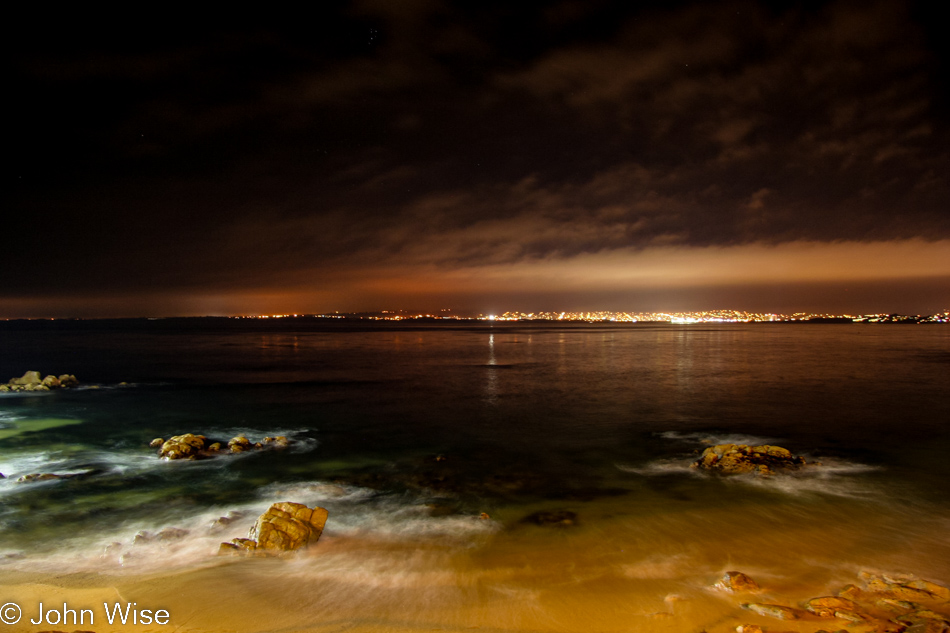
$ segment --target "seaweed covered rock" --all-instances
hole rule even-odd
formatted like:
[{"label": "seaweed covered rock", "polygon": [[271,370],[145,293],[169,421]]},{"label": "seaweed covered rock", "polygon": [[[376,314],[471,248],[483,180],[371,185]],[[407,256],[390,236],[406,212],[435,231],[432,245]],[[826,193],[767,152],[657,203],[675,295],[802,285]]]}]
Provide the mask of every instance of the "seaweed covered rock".
[{"label": "seaweed covered rock", "polygon": [[692,467],[728,475],[750,473],[762,476],[768,476],[775,470],[781,470],[797,468],[805,464],[804,459],[793,454],[783,447],[767,445],[755,446],[750,446],[742,444],[721,444],[705,449],[700,459],[693,463]]},{"label": "seaweed covered rock", "polygon": [[319,507],[310,508],[306,505],[293,502],[280,502],[272,505],[257,521],[250,531],[249,538],[237,538],[228,543],[222,543],[218,554],[274,555],[297,550],[316,542],[322,534],[328,515],[327,509]]}]

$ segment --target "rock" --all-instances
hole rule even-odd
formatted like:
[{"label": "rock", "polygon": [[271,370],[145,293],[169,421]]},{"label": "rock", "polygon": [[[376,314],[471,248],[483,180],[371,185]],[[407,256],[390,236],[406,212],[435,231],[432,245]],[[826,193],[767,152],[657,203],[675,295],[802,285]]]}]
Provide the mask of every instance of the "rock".
[{"label": "rock", "polygon": [[774,470],[790,469],[799,467],[805,463],[803,458],[795,456],[789,451],[782,447],[766,445],[751,447],[747,445],[722,444],[707,448],[703,451],[702,456],[691,466],[719,473],[730,475],[746,473],[754,473],[758,476],[770,476]]},{"label": "rock", "polygon": [[62,387],[69,387],[78,385],[79,383],[75,375],[63,374],[58,377]]},{"label": "rock", "polygon": [[559,510],[555,511],[543,511],[534,513],[521,519],[520,523],[532,523],[536,525],[550,527],[574,527],[577,523],[577,514],[569,510]]},{"label": "rock", "polygon": [[263,514],[258,519],[255,525],[251,528],[248,539],[234,539],[229,543],[223,543],[219,549],[219,554],[276,555],[297,550],[316,542],[322,534],[328,514],[327,510],[319,507],[310,508],[302,504],[291,502],[280,502],[274,504]]},{"label": "rock", "polygon": [[789,607],[779,605],[758,603],[747,603],[740,606],[759,615],[785,620],[797,620],[807,613],[803,611]]},{"label": "rock", "polygon": [[209,527],[213,531],[219,531],[237,520],[244,517],[245,513],[238,511],[229,511],[226,516],[222,516],[214,520]]},{"label": "rock", "polygon": [[900,623],[908,626],[907,633],[950,633],[950,620],[946,619],[943,615],[930,610],[919,610],[905,616],[900,616],[896,620]]},{"label": "rock", "polygon": [[252,448],[253,444],[244,435],[233,437],[228,443],[228,447],[232,453],[244,452]]},{"label": "rock", "polygon": [[19,477],[16,483],[25,483],[69,478],[71,475],[61,475],[50,473],[34,473]]},{"label": "rock", "polygon": [[210,452],[217,452],[221,451],[223,445],[219,442],[214,442],[206,449]]},{"label": "rock", "polygon": [[11,391],[11,387],[6,384],[0,384],[0,392],[7,392]]},{"label": "rock", "polygon": [[872,577],[867,583],[868,590],[875,593],[900,600],[915,601],[934,601],[938,596],[924,589],[888,581],[882,578]]},{"label": "rock", "polygon": [[205,448],[206,440],[205,436],[188,433],[183,435],[174,436],[162,444],[159,454],[161,458],[169,460],[180,459],[194,459],[200,456],[203,449]]},{"label": "rock", "polygon": [[135,546],[144,545],[152,542],[155,540],[155,536],[150,532],[143,530],[135,534],[132,540],[132,545]]},{"label": "rock", "polygon": [[836,612],[840,611],[855,612],[859,610],[858,605],[851,600],[845,598],[833,596],[825,596],[812,599],[806,602],[805,608],[812,613],[821,617],[839,617]]},{"label": "rock", "polygon": [[9,381],[9,384],[26,386],[29,385],[35,385],[42,384],[42,378],[39,371],[26,371],[21,378],[14,378]]},{"label": "rock", "polygon": [[265,437],[262,441],[262,445],[281,449],[289,446],[290,442],[287,437],[283,436],[275,436],[273,437]]},{"label": "rock", "polygon": [[307,545],[311,541],[316,542],[322,533],[328,514],[326,510],[318,507],[311,509],[302,504],[290,502],[281,502],[272,505],[269,510],[260,517],[248,536],[256,540],[258,549],[278,551],[291,551]]},{"label": "rock", "polygon": [[920,609],[921,605],[911,602],[899,600],[892,598],[883,598],[876,603],[878,606],[891,611],[902,613],[906,613]]},{"label": "rock", "polygon": [[42,384],[50,389],[59,388],[61,384],[58,378],[52,375],[48,375],[43,379]]},{"label": "rock", "polygon": [[737,633],[763,633],[763,630],[760,626],[752,624],[744,624],[736,627]]},{"label": "rock", "polygon": [[950,588],[945,587],[929,581],[923,580],[913,580],[903,583],[904,587],[920,589],[925,591],[945,601],[950,601]]},{"label": "rock", "polygon": [[182,539],[189,534],[189,531],[184,529],[172,527],[167,527],[160,530],[156,536],[156,540],[164,542]]},{"label": "rock", "polygon": [[154,448],[158,448],[162,446],[165,442],[166,441],[162,438],[155,438],[150,442],[149,447]]},{"label": "rock", "polygon": [[755,581],[745,574],[737,571],[727,571],[719,581],[715,585],[716,588],[735,593],[747,593],[758,592],[760,588]]}]

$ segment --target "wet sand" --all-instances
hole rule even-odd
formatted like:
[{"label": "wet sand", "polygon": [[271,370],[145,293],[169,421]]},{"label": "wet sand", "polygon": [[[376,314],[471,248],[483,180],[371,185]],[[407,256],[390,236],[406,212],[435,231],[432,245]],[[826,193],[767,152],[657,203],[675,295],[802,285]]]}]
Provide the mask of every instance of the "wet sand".
[{"label": "wet sand", "polygon": [[[578,525],[565,528],[529,526],[502,512],[492,519],[500,529],[466,541],[416,536],[409,539],[327,534],[312,548],[286,560],[217,558],[207,551],[192,570],[164,571],[156,559],[153,572],[116,569],[78,573],[4,571],[0,578],[0,593],[35,618],[37,603],[94,609],[95,626],[17,625],[5,630],[184,631],[252,633],[354,631],[616,631],[724,633],[748,622],[772,631],[810,632],[843,628],[845,621],[810,620],[787,623],[743,610],[739,604],[752,601],[798,606],[811,597],[833,594],[849,583],[859,583],[860,571],[908,573],[947,585],[950,549],[939,521],[901,524],[901,513],[871,509],[852,500],[809,505],[810,516],[796,516],[794,503],[768,508],[752,505],[637,516],[621,499],[580,507]],[[172,616],[167,626],[106,625],[101,603],[134,602],[140,608],[167,609]],[[752,576],[762,587],[760,595],[733,595],[711,587],[726,570],[740,570]]]}]

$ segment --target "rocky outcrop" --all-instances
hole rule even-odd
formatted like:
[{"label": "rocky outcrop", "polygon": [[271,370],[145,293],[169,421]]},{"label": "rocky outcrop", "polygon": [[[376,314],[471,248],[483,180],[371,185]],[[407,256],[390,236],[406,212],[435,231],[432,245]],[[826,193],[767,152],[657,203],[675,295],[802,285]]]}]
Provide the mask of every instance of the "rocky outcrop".
[{"label": "rocky outcrop", "polygon": [[322,534],[328,515],[327,509],[318,507],[310,508],[302,504],[291,502],[280,502],[274,504],[260,517],[251,529],[247,538],[236,538],[229,542],[220,544],[219,554],[228,555],[277,555],[298,550],[316,542]]},{"label": "rocky outcrop", "polygon": [[212,440],[202,435],[188,433],[183,435],[174,436],[167,440],[156,438],[151,441],[149,446],[153,448],[159,447],[158,454],[160,458],[168,460],[187,459],[191,460],[212,457],[225,453],[232,454],[267,448],[272,449],[283,449],[290,445],[291,441],[285,436],[266,437],[263,442],[253,443],[243,435],[233,438],[227,442],[228,449],[224,451],[224,441]]},{"label": "rocky outcrop", "polygon": [[0,384],[0,392],[23,392],[48,391],[56,389],[72,387],[78,385],[78,381],[74,375],[65,374],[58,377],[51,375],[47,375],[44,379],[38,371],[26,371],[24,375],[18,378],[12,378],[5,384]]},{"label": "rocky outcrop", "polygon": [[[865,586],[848,585],[834,595],[821,596],[804,601],[803,608],[769,603],[745,603],[742,607],[760,616],[782,620],[828,621],[832,628],[839,630],[842,625],[850,627],[859,626],[861,631],[873,631],[877,633],[950,633],[950,589],[939,584],[909,576],[896,577],[866,573],[862,575]],[[736,631],[746,633],[774,630],[752,623],[738,626]]]},{"label": "rocky outcrop", "polygon": [[750,446],[742,444],[720,444],[705,449],[700,459],[693,463],[691,467],[727,475],[750,473],[761,476],[769,476],[776,470],[785,470],[798,468],[806,463],[804,459],[794,455],[783,447],[767,445],[757,446]]}]

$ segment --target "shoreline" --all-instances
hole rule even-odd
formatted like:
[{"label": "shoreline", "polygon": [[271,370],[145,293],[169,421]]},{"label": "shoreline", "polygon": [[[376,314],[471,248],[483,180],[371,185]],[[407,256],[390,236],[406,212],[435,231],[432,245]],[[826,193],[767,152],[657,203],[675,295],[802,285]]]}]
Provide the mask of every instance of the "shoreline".
[{"label": "shoreline", "polygon": [[[209,633],[326,633],[330,631],[466,631],[550,633],[568,631],[730,633],[741,625],[757,625],[767,632],[813,633],[844,628],[855,633],[876,630],[837,619],[778,620],[741,608],[743,603],[755,602],[801,609],[809,599],[835,594],[849,584],[862,585],[861,573],[909,575],[946,586],[949,574],[937,545],[944,537],[937,524],[908,535],[905,541],[880,540],[895,528],[891,519],[855,532],[867,517],[851,516],[852,526],[828,531],[819,510],[811,522],[775,524],[771,513],[744,516],[744,505],[707,511],[679,511],[645,517],[617,517],[623,501],[616,501],[593,516],[589,507],[577,527],[562,528],[515,524],[505,516],[499,517],[508,527],[472,540],[382,537],[367,530],[356,533],[333,532],[333,517],[319,543],[287,559],[215,557],[211,550],[191,568],[117,568],[83,572],[29,571],[29,553],[16,570],[6,566],[0,573],[0,594],[34,617],[39,603],[102,610],[101,604],[124,600],[147,610],[167,609],[171,615],[169,626],[103,625],[98,618],[94,626],[18,625],[5,630],[34,633],[50,630],[128,631],[138,633],[168,630]],[[756,593],[729,593],[713,586],[732,569],[750,575],[762,589]],[[843,519],[856,510],[845,508],[839,516]]]}]

